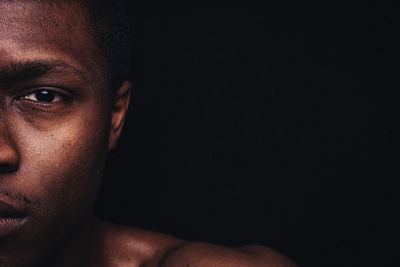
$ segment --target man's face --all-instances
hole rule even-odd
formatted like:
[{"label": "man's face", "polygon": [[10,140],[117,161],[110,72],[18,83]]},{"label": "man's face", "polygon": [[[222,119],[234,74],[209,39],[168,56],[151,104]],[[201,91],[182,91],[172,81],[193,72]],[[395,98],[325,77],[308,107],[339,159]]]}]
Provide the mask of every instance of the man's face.
[{"label": "man's face", "polygon": [[104,71],[105,62],[88,33],[83,7],[79,3],[55,4],[40,4],[36,1],[0,1],[0,263],[7,262],[8,258],[29,257],[35,258],[38,251],[45,251],[52,246],[89,214],[98,190],[109,136],[110,122],[109,102],[106,86],[108,78]]}]

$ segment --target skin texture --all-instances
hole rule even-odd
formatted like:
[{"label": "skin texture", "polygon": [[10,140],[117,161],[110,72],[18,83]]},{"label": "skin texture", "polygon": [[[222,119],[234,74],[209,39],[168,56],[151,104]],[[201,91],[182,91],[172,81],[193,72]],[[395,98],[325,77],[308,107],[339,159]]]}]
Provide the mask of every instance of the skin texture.
[{"label": "skin texture", "polygon": [[[0,235],[0,266],[198,266],[294,266],[288,259],[267,248],[254,246],[232,249],[205,244],[191,243],[160,234],[109,224],[94,218],[91,211],[101,183],[102,168],[108,150],[114,148],[121,132],[130,98],[130,82],[124,82],[118,92],[115,103],[111,105],[107,88],[110,78],[106,59],[89,34],[85,8],[77,1],[48,1],[0,1],[0,201],[23,213],[28,219],[23,226],[6,235]],[[53,98],[44,101],[39,97],[43,91],[55,93]]]}]

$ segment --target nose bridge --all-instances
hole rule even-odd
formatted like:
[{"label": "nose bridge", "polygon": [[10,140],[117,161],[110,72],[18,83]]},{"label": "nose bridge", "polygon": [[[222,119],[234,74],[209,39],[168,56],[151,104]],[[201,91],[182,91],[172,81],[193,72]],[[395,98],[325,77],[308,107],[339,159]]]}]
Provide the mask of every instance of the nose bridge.
[{"label": "nose bridge", "polygon": [[8,172],[12,172],[18,169],[20,160],[19,154],[17,149],[16,144],[12,138],[12,134],[8,122],[7,122],[2,109],[0,109],[0,173]]}]

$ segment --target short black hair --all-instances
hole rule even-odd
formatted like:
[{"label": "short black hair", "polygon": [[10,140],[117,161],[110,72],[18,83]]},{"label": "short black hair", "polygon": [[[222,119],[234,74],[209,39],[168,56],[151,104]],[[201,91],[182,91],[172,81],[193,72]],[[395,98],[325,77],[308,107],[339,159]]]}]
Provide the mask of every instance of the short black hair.
[{"label": "short black hair", "polygon": [[115,95],[116,91],[120,86],[124,80],[129,80],[131,76],[133,51],[133,31],[131,14],[128,14],[128,5],[127,1],[119,0],[82,0],[86,7],[87,7],[91,32],[97,45],[101,48],[109,64],[111,77],[110,88],[110,92],[112,99]]}]

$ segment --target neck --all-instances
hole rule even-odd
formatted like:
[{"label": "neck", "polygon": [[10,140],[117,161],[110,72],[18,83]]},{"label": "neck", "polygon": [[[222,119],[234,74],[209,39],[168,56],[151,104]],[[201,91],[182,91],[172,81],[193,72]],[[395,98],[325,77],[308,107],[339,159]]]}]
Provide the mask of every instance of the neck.
[{"label": "neck", "polygon": [[43,262],[40,266],[47,267],[87,266],[101,266],[101,259],[99,255],[102,255],[101,251],[102,249],[102,236],[99,230],[99,223],[92,214],[91,214],[69,234],[60,247]]}]

